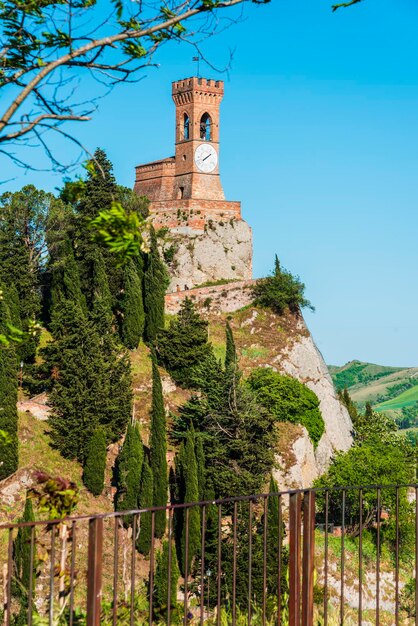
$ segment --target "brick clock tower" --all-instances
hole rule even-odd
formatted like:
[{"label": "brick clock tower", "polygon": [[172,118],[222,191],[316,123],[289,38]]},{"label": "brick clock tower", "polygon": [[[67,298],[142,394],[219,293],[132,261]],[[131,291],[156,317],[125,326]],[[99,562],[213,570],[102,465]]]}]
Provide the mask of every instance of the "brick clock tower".
[{"label": "brick clock tower", "polygon": [[[219,173],[219,128],[220,106],[224,93],[224,82],[194,77],[172,83],[172,97],[176,108],[175,121],[175,156],[142,165],[137,166],[134,190],[150,199],[150,212],[155,228],[167,228],[169,235],[164,245],[166,251],[169,244],[175,252],[170,253],[171,265],[169,269],[172,276],[171,290],[187,287],[212,280],[227,279],[251,279],[251,228],[242,220],[240,203],[225,200]],[[184,248],[190,251],[193,246],[194,253],[192,257],[187,260]],[[231,228],[240,234],[241,239],[234,237]],[[220,255],[220,247],[225,251]]]}]

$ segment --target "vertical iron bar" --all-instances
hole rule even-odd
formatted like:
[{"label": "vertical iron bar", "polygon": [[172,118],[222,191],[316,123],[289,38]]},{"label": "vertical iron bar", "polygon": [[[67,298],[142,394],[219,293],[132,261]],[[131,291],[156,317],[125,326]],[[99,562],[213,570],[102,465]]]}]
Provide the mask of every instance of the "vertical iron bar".
[{"label": "vertical iron bar", "polygon": [[248,531],[249,534],[248,539],[248,555],[249,553],[248,562],[248,626],[252,625],[251,624],[252,609],[251,605],[252,597],[252,508],[253,502],[251,499],[249,502],[249,508]]},{"label": "vertical iron bar", "polygon": [[169,511],[168,536],[168,572],[167,581],[168,585],[167,592],[167,626],[170,626],[171,620],[171,585],[172,563],[172,526],[173,510],[171,507]]},{"label": "vertical iron bar", "polygon": [[303,553],[302,576],[302,622],[303,626],[313,626],[313,599],[314,577],[314,542],[315,520],[315,494],[312,490],[304,492],[303,507]]},{"label": "vertical iron bar", "polygon": [[263,524],[263,583],[262,606],[262,625],[265,626],[266,622],[266,609],[267,587],[267,551],[268,513],[268,495],[264,497],[263,509],[263,513],[264,517]]},{"label": "vertical iron bar", "polygon": [[359,579],[359,589],[358,596],[359,594],[358,609],[358,622],[359,626],[362,626],[362,593],[363,571],[363,492],[361,488],[359,491],[359,573],[358,571]]},{"label": "vertical iron bar", "polygon": [[28,602],[28,626],[32,626],[32,620],[33,588],[34,566],[35,537],[35,526],[31,526],[30,549],[29,577]]},{"label": "vertical iron bar", "polygon": [[380,541],[381,519],[381,492],[380,488],[377,488],[377,508],[376,531],[376,626],[380,626]]},{"label": "vertical iron bar", "polygon": [[222,531],[222,522],[221,503],[218,506],[218,533],[217,556],[217,626],[220,626],[221,620],[221,575],[222,553],[221,547]]},{"label": "vertical iron bar", "polygon": [[341,538],[341,581],[340,604],[340,626],[344,626],[344,589],[345,567],[345,512],[346,496],[346,492],[344,489],[342,492],[342,515]]},{"label": "vertical iron bar", "polygon": [[[415,489],[415,607],[418,607],[418,486]],[[418,626],[418,610],[416,610],[415,621],[415,626]]]},{"label": "vertical iron bar", "polygon": [[398,626],[399,622],[399,487],[396,487],[395,491],[396,493],[396,532],[395,555],[395,626]]},{"label": "vertical iron bar", "polygon": [[70,578],[70,600],[69,609],[70,613],[69,620],[69,626],[73,626],[74,600],[74,589],[75,567],[76,543],[76,521],[72,521],[71,538],[71,555]]},{"label": "vertical iron bar", "polygon": [[137,523],[137,515],[133,513],[132,526],[132,537],[131,560],[131,577],[130,600],[130,626],[134,626],[134,613],[135,591],[136,562],[136,545]]},{"label": "vertical iron bar", "polygon": [[190,510],[187,506],[185,513],[186,514],[185,523],[185,549],[184,562],[185,566],[184,568],[185,572],[184,581],[184,621],[183,623],[187,626],[188,620],[187,616],[188,612],[188,585],[189,563],[189,514]]},{"label": "vertical iron bar", "polygon": [[8,552],[7,573],[6,592],[6,596],[4,604],[5,614],[5,625],[10,626],[11,620],[11,582],[12,578],[13,554],[13,529],[10,527],[8,535]]},{"label": "vertical iron bar", "polygon": [[50,558],[51,560],[50,565],[50,569],[49,602],[49,626],[53,626],[54,616],[54,586],[55,564],[55,539],[56,527],[53,523],[51,530],[51,549]]},{"label": "vertical iron bar", "polygon": [[282,497],[279,493],[278,498],[278,535],[277,558],[277,626],[281,626],[281,589],[282,567],[282,536],[283,532],[282,513]]},{"label": "vertical iron bar", "polygon": [[292,493],[289,497],[289,626],[300,626],[300,536],[301,528],[300,493]]},{"label": "vertical iron bar", "polygon": [[[204,620],[204,597],[205,587],[204,583],[205,571],[205,552],[206,530],[206,505],[202,505],[202,512],[201,516],[202,522],[201,529],[201,560],[200,583],[200,622],[201,626],[203,626]],[[209,606],[208,609],[209,612]]]},{"label": "vertical iron bar", "polygon": [[100,626],[101,608],[102,578],[103,537],[103,518],[99,517],[89,519],[88,559],[87,580],[87,626]]},{"label": "vertical iron bar", "polygon": [[118,561],[119,553],[119,517],[115,515],[114,522],[114,544],[113,567],[113,609],[112,614],[113,622],[113,626],[117,626],[118,600],[118,573],[119,565]]},{"label": "vertical iron bar", "polygon": [[238,504],[235,500],[234,504],[233,523],[233,570],[232,593],[232,626],[235,626],[236,622],[236,584],[237,576],[236,578],[237,570],[237,512]]},{"label": "vertical iron bar", "polygon": [[324,558],[324,608],[323,606],[324,614],[324,626],[328,626],[328,565],[329,539],[328,535],[329,515],[329,492],[330,491],[326,490],[325,495],[325,535]]},{"label": "vertical iron bar", "polygon": [[149,586],[149,626],[152,626],[153,620],[153,603],[154,581],[154,561],[155,539],[154,537],[155,533],[155,511],[152,511],[151,516],[151,536],[150,559]]}]

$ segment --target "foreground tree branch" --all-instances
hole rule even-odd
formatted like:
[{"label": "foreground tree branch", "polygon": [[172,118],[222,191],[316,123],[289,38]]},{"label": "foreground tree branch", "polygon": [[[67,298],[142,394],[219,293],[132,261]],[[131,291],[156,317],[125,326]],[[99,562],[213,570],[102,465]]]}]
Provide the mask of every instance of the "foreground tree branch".
[{"label": "foreground tree branch", "polygon": [[[248,2],[262,4],[270,0],[170,0],[160,4],[154,0],[147,4],[130,0],[110,0],[107,15],[103,10],[104,3],[93,0],[4,0],[0,6],[0,152],[7,155],[15,164],[35,169],[19,151],[19,146],[42,146],[50,160],[53,169],[64,170],[68,165],[59,163],[48,143],[50,131],[55,131],[68,122],[88,121],[96,107],[97,100],[119,84],[139,80],[138,73],[154,64],[153,57],[160,46],[172,39],[198,46],[202,36],[207,37],[222,29],[221,11]],[[77,100],[77,92],[83,80],[83,90],[93,95],[82,101]],[[70,131],[60,133],[61,137],[72,138],[80,145]],[[103,89],[103,93],[98,93],[97,82]],[[233,15],[229,21],[238,21],[238,17]]]}]

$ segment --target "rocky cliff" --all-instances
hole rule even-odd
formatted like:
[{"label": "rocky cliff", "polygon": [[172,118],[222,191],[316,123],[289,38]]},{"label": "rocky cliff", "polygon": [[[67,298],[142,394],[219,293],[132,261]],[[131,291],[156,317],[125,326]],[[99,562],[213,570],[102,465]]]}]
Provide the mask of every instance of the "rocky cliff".
[{"label": "rocky cliff", "polygon": [[189,289],[197,285],[222,279],[229,280],[246,280],[252,278],[252,232],[250,226],[243,220],[230,219],[225,221],[207,219],[204,224],[204,229],[192,228],[189,224],[173,226],[160,238],[162,242],[161,247],[169,269],[171,280],[168,291],[173,293],[177,289]]},{"label": "rocky cliff", "polygon": [[[326,470],[334,453],[339,450],[348,450],[352,443],[352,424],[348,412],[341,404],[336,394],[331,378],[324,360],[307,328],[302,316],[296,316],[289,313],[280,317],[269,311],[249,306],[228,315],[233,330],[242,369],[246,375],[255,367],[271,367],[275,370],[294,377],[314,391],[320,402],[320,408],[325,424],[325,432],[315,450],[306,430],[301,426],[283,422],[279,426],[280,439],[276,457],[278,465],[275,475],[281,489],[310,486],[315,478]],[[211,339],[220,353],[222,349],[223,315],[219,313],[213,315],[209,314]]]}]

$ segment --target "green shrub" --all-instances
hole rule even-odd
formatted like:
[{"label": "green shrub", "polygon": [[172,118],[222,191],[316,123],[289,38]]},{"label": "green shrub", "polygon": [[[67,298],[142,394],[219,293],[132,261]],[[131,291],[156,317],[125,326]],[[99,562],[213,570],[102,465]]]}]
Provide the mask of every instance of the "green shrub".
[{"label": "green shrub", "polygon": [[276,372],[269,368],[258,368],[253,371],[248,379],[249,386],[255,393],[258,401],[279,421],[284,422],[288,421],[295,424],[301,424],[307,429],[310,439],[316,447],[324,432],[325,426],[319,407],[319,401],[316,394],[296,379]]},{"label": "green shrub", "polygon": [[275,267],[271,276],[258,280],[253,289],[253,294],[255,298],[255,303],[261,306],[271,308],[275,313],[282,314],[288,307],[292,313],[297,313],[300,308],[309,308],[314,311],[314,308],[304,295],[305,285],[296,277],[286,270],[281,268],[276,254],[275,263]]}]

